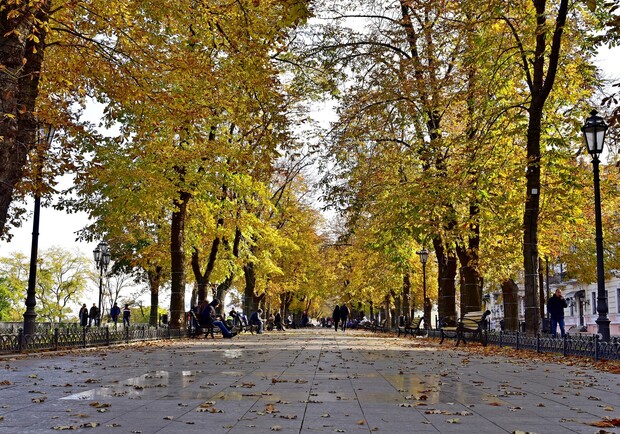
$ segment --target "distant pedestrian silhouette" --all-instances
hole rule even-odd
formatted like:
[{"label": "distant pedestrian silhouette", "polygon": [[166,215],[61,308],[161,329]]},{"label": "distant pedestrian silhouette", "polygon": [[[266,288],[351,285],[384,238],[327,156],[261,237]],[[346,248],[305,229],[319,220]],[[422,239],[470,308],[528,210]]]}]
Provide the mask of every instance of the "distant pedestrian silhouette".
[{"label": "distant pedestrian silhouette", "polygon": [[339,330],[338,329],[338,325],[340,321],[340,306],[338,305],[336,305],[333,311],[332,317],[333,323],[334,321],[335,331]]}]

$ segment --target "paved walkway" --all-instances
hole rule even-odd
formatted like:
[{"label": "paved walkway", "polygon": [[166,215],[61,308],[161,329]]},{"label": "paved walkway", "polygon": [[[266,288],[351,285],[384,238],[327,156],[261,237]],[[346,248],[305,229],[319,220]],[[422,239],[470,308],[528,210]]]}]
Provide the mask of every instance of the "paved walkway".
[{"label": "paved walkway", "polygon": [[402,338],[352,331],[344,333],[321,329],[257,335],[244,334],[231,339],[179,341],[73,352],[0,359],[0,433],[35,433],[69,429],[92,433],[263,433],[275,431],[290,433],[338,432],[355,433],[373,432],[400,433],[571,433],[620,432],[617,428],[597,428],[587,423],[620,417],[620,376],[583,368],[533,360],[484,357],[469,352],[439,349],[437,343],[423,338]]}]

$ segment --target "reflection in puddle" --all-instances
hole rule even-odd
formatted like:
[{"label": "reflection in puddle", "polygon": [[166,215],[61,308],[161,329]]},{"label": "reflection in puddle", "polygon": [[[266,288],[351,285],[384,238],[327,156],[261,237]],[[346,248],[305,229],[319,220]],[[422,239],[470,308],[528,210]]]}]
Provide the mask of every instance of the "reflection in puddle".
[{"label": "reflection in puddle", "polygon": [[244,353],[243,350],[237,349],[225,349],[223,352],[223,356],[224,358],[233,359],[238,359],[243,358]]},{"label": "reflection in puddle", "polygon": [[113,397],[121,397],[138,398],[142,397],[146,389],[165,389],[169,387],[173,387],[180,390],[186,387],[191,383],[195,381],[196,372],[192,371],[182,371],[178,373],[170,373],[167,371],[154,371],[139,376],[120,381],[118,385],[102,387],[85,391],[65,397],[60,398],[66,400],[90,400]]},{"label": "reflection in puddle", "polygon": [[142,390],[120,388],[118,389],[114,389],[106,387],[95,389],[93,389],[64,397],[60,400],[96,400],[105,398],[118,397],[123,396],[131,399],[140,398],[142,393]]}]

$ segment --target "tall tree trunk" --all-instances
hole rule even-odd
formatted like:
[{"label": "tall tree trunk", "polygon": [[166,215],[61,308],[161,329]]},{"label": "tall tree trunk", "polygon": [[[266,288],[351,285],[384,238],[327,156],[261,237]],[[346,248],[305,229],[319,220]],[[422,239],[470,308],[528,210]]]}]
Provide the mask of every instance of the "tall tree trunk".
[{"label": "tall tree trunk", "polygon": [[158,314],[159,292],[160,287],[161,283],[161,277],[163,268],[160,266],[156,266],[154,270],[147,271],[147,274],[149,282],[151,303],[149,321],[149,325],[154,326],[158,326]]},{"label": "tall tree trunk", "polygon": [[542,259],[539,258],[539,296],[539,303],[540,323],[543,324],[545,317],[544,307],[546,303],[545,297],[544,286],[544,281]]},{"label": "tall tree trunk", "polygon": [[518,287],[512,278],[504,281],[501,285],[504,310],[504,326],[506,330],[513,331],[519,331],[519,318],[518,295]]},{"label": "tall tree trunk", "polygon": [[389,293],[385,295],[384,303],[385,317],[386,323],[385,321],[386,327],[390,327],[391,321],[391,300],[390,295]]},{"label": "tall tree trunk", "polygon": [[394,309],[394,318],[398,324],[395,325],[399,325],[398,322],[403,313],[402,311],[401,298],[395,291],[391,290],[391,296],[393,297],[395,306]]},{"label": "tall tree trunk", "polygon": [[38,123],[34,113],[36,100],[38,96],[41,66],[44,58],[46,31],[51,4],[50,0],[39,2],[4,2],[0,14],[0,182],[0,236],[7,230],[8,213],[15,187],[21,180],[28,153],[35,142]]},{"label": "tall tree trunk", "polygon": [[175,200],[176,210],[172,213],[171,230],[171,240],[170,244],[171,254],[171,289],[170,312],[170,328],[175,329],[185,328],[185,253],[184,249],[185,231],[185,224],[187,212],[187,204],[191,196],[189,193],[182,191],[179,198]]},{"label": "tall tree trunk", "polygon": [[405,321],[410,321],[412,317],[411,314],[411,282],[410,278],[411,278],[409,269],[403,273],[403,310],[405,317]]},{"label": "tall tree trunk", "polygon": [[[479,231],[479,227],[477,223],[471,223],[466,248],[461,244],[457,244],[456,249],[457,255],[461,264],[460,274],[462,283],[461,288],[460,312],[461,316],[469,312],[480,310],[482,305],[482,278],[478,269],[479,259],[479,246],[480,242]],[[470,220],[476,222],[478,217],[479,211],[478,205],[474,203],[470,205]]]},{"label": "tall tree trunk", "polygon": [[200,263],[200,253],[198,249],[194,247],[191,259],[191,265],[193,273],[197,283],[197,297],[199,302],[201,302],[207,298],[207,290],[209,283],[210,277],[215,266],[218,251],[221,241],[219,237],[216,237],[212,243],[204,273],[201,272]]},{"label": "tall tree trunk", "polygon": [[445,251],[440,239],[434,239],[433,243],[438,263],[438,314],[440,319],[447,318],[451,318],[456,319],[457,315],[456,310],[456,278],[458,261],[454,253]]},{"label": "tall tree trunk", "polygon": [[227,278],[216,287],[215,292],[215,297],[222,301],[222,306],[227,295],[231,287],[235,277],[232,272]]},{"label": "tall tree trunk", "polygon": [[255,291],[256,279],[254,266],[254,262],[249,262],[243,267],[244,271],[245,280],[244,297],[244,313],[249,317],[251,313],[258,309],[258,302],[255,296]]},{"label": "tall tree trunk", "polygon": [[537,269],[539,256],[538,249],[538,220],[540,208],[540,168],[541,158],[540,141],[544,106],[554,84],[558,67],[562,36],[568,12],[568,0],[561,0],[558,5],[558,10],[550,48],[547,46],[546,37],[550,27],[547,22],[546,0],[532,0],[535,9],[537,22],[535,50],[529,54],[522,48],[521,56],[523,60],[522,66],[525,70],[531,99],[528,111],[529,116],[527,132],[526,199],[523,217],[523,253],[525,297],[525,313],[526,331],[531,335],[537,334],[540,328],[538,300]]}]

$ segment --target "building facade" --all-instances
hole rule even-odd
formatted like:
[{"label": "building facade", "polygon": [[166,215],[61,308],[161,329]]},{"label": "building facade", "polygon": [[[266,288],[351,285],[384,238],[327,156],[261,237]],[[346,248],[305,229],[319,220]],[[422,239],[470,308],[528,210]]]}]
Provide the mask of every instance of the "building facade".
[{"label": "building facade", "polygon": [[[597,323],[598,313],[596,309],[597,297],[597,283],[587,284],[580,283],[573,279],[563,280],[560,274],[556,279],[552,278],[547,286],[542,290],[546,293],[545,299],[549,298],[558,288],[560,288],[569,306],[565,309],[565,325],[567,332],[572,333],[578,332],[597,333]],[[610,332],[612,336],[620,336],[620,277],[615,277],[606,281],[605,285],[607,294],[608,316],[610,323]],[[490,323],[492,329],[500,329],[504,314],[504,310],[501,293],[491,293],[484,296],[485,308],[491,311]],[[523,283],[519,283],[519,320],[522,324],[525,319],[524,314],[525,308]],[[544,310],[546,318],[547,313],[545,304]]]}]

